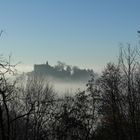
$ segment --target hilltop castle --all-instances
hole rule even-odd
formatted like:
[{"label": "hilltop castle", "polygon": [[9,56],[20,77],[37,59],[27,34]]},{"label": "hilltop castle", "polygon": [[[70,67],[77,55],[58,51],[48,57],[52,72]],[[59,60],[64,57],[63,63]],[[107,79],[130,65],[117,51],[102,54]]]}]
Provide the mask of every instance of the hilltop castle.
[{"label": "hilltop castle", "polygon": [[34,67],[34,71],[37,75],[38,74],[44,75],[51,76],[54,78],[60,78],[62,81],[62,79],[65,80],[63,79],[72,80],[88,80],[91,73],[92,74],[93,74],[93,70],[85,69],[81,69],[76,66],[74,66],[66,65],[65,63],[58,61],[58,64],[55,66],[53,66],[49,65],[48,61],[44,64],[35,64]]}]

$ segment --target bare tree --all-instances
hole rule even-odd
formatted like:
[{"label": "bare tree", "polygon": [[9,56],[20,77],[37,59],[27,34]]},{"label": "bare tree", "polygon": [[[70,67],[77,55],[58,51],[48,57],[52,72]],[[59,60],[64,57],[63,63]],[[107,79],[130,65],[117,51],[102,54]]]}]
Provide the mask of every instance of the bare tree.
[{"label": "bare tree", "polygon": [[[52,112],[53,104],[55,96],[55,93],[51,85],[50,86],[47,80],[46,82],[46,79],[40,76],[36,75],[32,75],[28,76],[26,84],[23,91],[23,102],[25,110],[29,110],[30,106],[33,106],[33,109],[31,113],[26,116],[26,130],[25,139],[27,139],[29,135],[28,132],[29,129],[33,130],[30,132],[34,140],[38,140],[45,135],[43,133],[44,130],[47,131],[47,129],[46,127],[49,120]],[[32,126],[33,124],[32,128],[29,128],[29,123],[31,122]],[[47,135],[47,132],[46,133]]]},{"label": "bare tree", "polygon": [[[11,98],[11,94],[13,93],[14,85],[12,82],[8,81],[8,77],[10,74],[14,74],[14,71],[15,65],[11,65],[10,59],[11,61],[11,57],[10,55],[8,60],[6,60],[1,54],[0,63],[0,121],[1,127],[0,127],[2,134],[1,133],[2,137],[2,140],[9,140],[10,138],[10,122],[9,105],[9,101]],[[4,122],[4,114],[6,118],[6,123],[5,125]],[[5,126],[6,125],[6,128]]]},{"label": "bare tree", "polygon": [[121,49],[120,58],[120,66],[124,74],[124,83],[126,86],[126,95],[128,107],[128,118],[130,126],[129,132],[130,134],[130,138],[131,140],[135,140],[138,139],[137,136],[137,130],[136,117],[137,109],[136,105],[137,95],[135,85],[135,78],[136,72],[139,66],[138,59],[138,52],[137,48],[131,48],[129,43],[127,49]]},{"label": "bare tree", "polygon": [[112,132],[113,139],[120,140],[122,135],[123,135],[124,140],[125,139],[123,130],[122,126],[123,114],[122,102],[125,100],[123,100],[122,89],[122,79],[120,69],[117,65],[109,63],[106,68],[103,72],[103,73],[100,79],[100,83],[102,94],[102,105],[101,112],[103,116],[102,123],[103,123],[107,124],[110,128],[111,134]]}]

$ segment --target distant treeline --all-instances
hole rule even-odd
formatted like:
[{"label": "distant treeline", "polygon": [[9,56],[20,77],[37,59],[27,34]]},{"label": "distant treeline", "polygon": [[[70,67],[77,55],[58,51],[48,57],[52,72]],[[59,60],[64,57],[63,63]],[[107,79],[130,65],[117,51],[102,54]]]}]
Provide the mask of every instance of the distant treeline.
[{"label": "distant treeline", "polygon": [[74,81],[72,80],[87,81],[89,79],[90,75],[94,73],[92,69],[80,69],[79,67],[75,66],[71,66],[59,61],[58,61],[56,66],[52,66],[48,64],[48,62],[45,63],[47,64],[37,64],[39,65],[35,64],[34,67],[34,72],[38,74],[44,75],[51,76],[55,78],[57,78],[61,80],[70,80]]}]

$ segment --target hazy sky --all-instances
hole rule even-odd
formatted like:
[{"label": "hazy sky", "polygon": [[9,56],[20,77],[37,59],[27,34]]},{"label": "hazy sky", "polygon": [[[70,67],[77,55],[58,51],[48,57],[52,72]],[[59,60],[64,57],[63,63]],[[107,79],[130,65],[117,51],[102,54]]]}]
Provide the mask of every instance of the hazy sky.
[{"label": "hazy sky", "polygon": [[133,43],[131,44],[136,45],[138,41],[138,37],[137,32],[140,28],[140,0],[0,0],[0,29],[4,29],[4,33],[0,39],[0,53],[1,53],[7,56],[8,54],[12,53],[14,62],[23,61],[24,69],[28,69],[32,64],[37,63],[44,63],[48,60],[50,64],[54,65],[59,60],[67,63],[73,65],[77,65],[81,67],[89,67],[97,70],[106,65],[107,62],[115,60],[118,54],[119,48],[120,43],[126,44],[128,42]]}]

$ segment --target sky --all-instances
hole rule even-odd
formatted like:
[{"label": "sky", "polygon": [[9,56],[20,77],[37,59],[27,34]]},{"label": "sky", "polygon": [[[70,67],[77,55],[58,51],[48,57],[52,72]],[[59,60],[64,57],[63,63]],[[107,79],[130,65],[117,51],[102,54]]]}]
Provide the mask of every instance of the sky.
[{"label": "sky", "polygon": [[140,30],[140,0],[0,0],[0,29],[4,31],[0,39],[0,53],[7,57],[10,54],[12,54],[12,59],[13,63],[20,62],[22,63],[17,67],[22,71],[28,71],[33,69],[33,64],[45,63],[47,60],[51,65],[55,65],[57,62],[59,60],[68,64],[78,66],[82,68],[92,68],[96,71],[101,71],[105,65],[109,62],[116,62],[119,51],[120,44],[124,44],[124,47],[128,43],[132,43],[132,47],[137,45],[140,38],[138,37],[137,30]]}]

